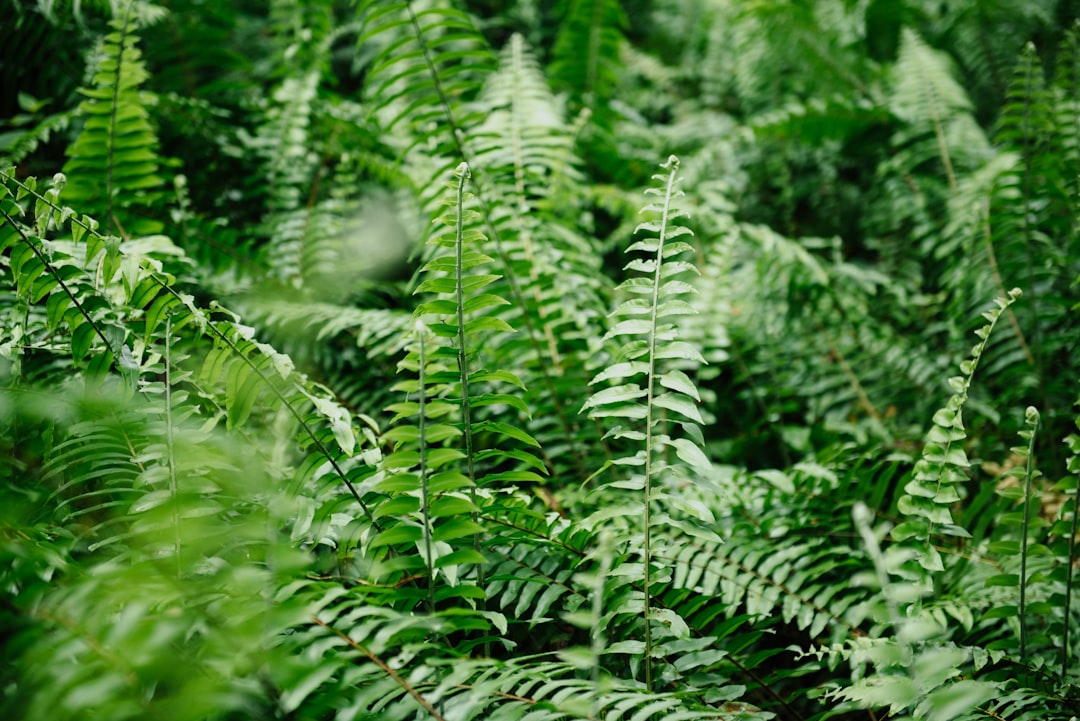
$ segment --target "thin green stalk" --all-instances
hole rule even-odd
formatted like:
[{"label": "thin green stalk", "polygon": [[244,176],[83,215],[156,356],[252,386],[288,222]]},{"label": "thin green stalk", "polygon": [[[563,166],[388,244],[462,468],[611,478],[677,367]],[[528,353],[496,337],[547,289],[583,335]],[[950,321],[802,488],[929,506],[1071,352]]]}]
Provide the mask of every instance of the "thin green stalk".
[{"label": "thin green stalk", "polygon": [[[463,273],[464,223],[464,204],[465,186],[471,176],[468,164],[463,162],[458,166],[459,178],[457,189],[456,206],[455,272],[456,276],[455,282],[457,323],[457,350],[462,399],[462,417],[468,472],[468,476],[473,485],[470,490],[471,498],[474,508],[471,519],[475,522],[479,521],[476,507],[476,483],[474,449],[469,388],[469,372],[465,332]],[[474,547],[479,552],[479,539],[474,537]]]},{"label": "thin green stalk", "polygon": [[353,649],[364,655],[376,665],[390,678],[419,703],[430,716],[437,721],[446,721],[439,711],[428,700],[422,696],[417,688],[385,661],[367,647],[350,636],[312,615],[311,621],[317,625],[329,631],[341,639]]},{"label": "thin green stalk", "polygon": [[419,387],[418,392],[418,437],[419,471],[421,486],[421,512],[424,526],[423,530],[427,565],[428,565],[428,611],[434,613],[435,608],[435,573],[432,543],[432,534],[426,451],[426,420],[425,416],[426,394],[425,389],[426,345],[425,340],[426,328],[422,322],[418,320],[417,325],[419,363],[418,372]]},{"label": "thin green stalk", "polygon": [[1024,510],[1021,545],[1021,565],[1019,599],[1020,643],[1020,655],[1022,659],[1026,658],[1027,636],[1026,609],[1026,590],[1027,578],[1028,538],[1031,510],[1031,493],[1033,478],[1035,472],[1033,466],[1035,436],[1039,420],[1039,411],[1033,407],[1029,406],[1026,411],[1025,420],[1030,429],[1021,433],[1022,437],[1026,436],[1028,442],[1025,472],[1025,485],[1023,497]]},{"label": "thin green stalk", "polygon": [[[22,229],[17,225],[15,219],[0,208],[0,215],[18,234],[23,242],[27,244],[36,257],[44,266],[47,272],[57,280],[59,286],[70,299],[75,307],[102,341],[107,349],[112,355],[115,363],[117,355],[110,341],[64,280],[50,260]],[[37,193],[33,193],[36,199],[48,201]],[[30,191],[29,188],[15,180],[16,184]],[[53,209],[58,209],[55,204],[49,203]],[[80,225],[86,225],[80,222]]]},{"label": "thin green stalk", "polygon": [[650,325],[648,348],[647,392],[646,396],[643,535],[643,571],[645,663],[645,679],[647,690],[653,691],[652,663],[651,602],[651,549],[650,545],[652,452],[653,448],[653,407],[657,342],[656,328],[659,297],[662,280],[663,252],[670,212],[671,200],[679,166],[678,159],[673,156],[669,160],[670,168],[659,231],[655,263],[650,314]]},{"label": "thin green stalk", "polygon": [[166,430],[165,438],[167,451],[167,463],[169,478],[169,487],[173,508],[174,537],[176,566],[176,576],[178,580],[182,577],[181,542],[178,489],[174,445],[174,436],[171,385],[171,313],[166,315],[166,326],[164,342],[164,395]]},{"label": "thin green stalk", "polygon": [[600,686],[603,654],[606,646],[606,639],[603,629],[602,622],[604,603],[604,591],[607,578],[610,573],[614,550],[613,533],[606,529],[600,532],[597,546],[599,567],[593,579],[591,617],[593,633],[592,645],[593,665],[591,671],[591,679],[594,691],[592,713],[595,718],[601,718],[603,693]]},{"label": "thin green stalk", "polygon": [[874,517],[874,512],[860,499],[852,506],[852,518],[858,532],[872,561],[889,617],[890,622],[894,629],[894,636],[900,649],[903,666],[908,669],[913,669],[914,653],[907,635],[901,632],[906,617],[901,612],[895,592],[889,578],[888,564],[883,553],[879,542],[870,525]]},{"label": "thin green stalk", "polygon": [[[299,410],[251,359],[239,351],[235,343],[213,323],[207,323],[203,328],[204,334],[208,331],[226,345],[258,376],[289,412],[329,463],[337,476],[341,479],[376,530],[383,531],[382,526],[376,519],[339,463]],[[60,287],[71,300],[75,307],[90,325],[109,351],[115,364],[118,356],[107,337],[41,250],[33,244],[25,232],[18,226],[13,218],[0,208],[0,214],[16,231],[43,264],[48,272],[56,278]],[[167,279],[153,273],[149,276],[164,291],[171,295],[182,304],[185,302],[181,294],[171,286]],[[15,178],[8,177],[13,183],[33,195],[35,199],[44,202],[54,211],[60,211],[61,207]],[[83,228],[88,233],[100,238],[104,237],[85,221],[72,217],[70,222]]]},{"label": "thin green stalk", "polygon": [[[1073,572],[1076,555],[1076,540],[1077,534],[1080,529],[1080,478],[1073,492],[1073,501],[1072,524],[1069,536],[1069,546],[1068,561],[1066,565],[1066,576],[1063,618],[1062,666],[1061,677],[1065,678],[1068,670],[1069,656],[1069,636],[1071,612],[1071,595]],[[1067,440],[1071,447],[1073,454],[1070,460],[1070,470],[1075,471],[1076,467],[1075,462],[1080,451],[1080,437],[1070,436]]]},{"label": "thin green stalk", "polygon": [[[258,376],[263,383],[296,421],[330,465],[338,477],[346,486],[376,531],[381,532],[383,527],[373,515],[370,508],[363,500],[357,488],[332,454],[324,441],[319,437],[300,411],[257,364],[239,349],[227,333],[219,329],[215,323],[206,323],[204,332],[208,331],[230,349],[240,361],[246,364],[252,372]],[[181,294],[156,275],[151,277],[161,288],[183,303]]]},{"label": "thin green stalk", "polygon": [[[462,401],[462,418],[467,466],[467,475],[471,483],[470,490],[470,499],[472,506],[471,519],[475,525],[479,523],[478,501],[476,483],[475,459],[469,387],[469,371],[466,347],[464,307],[463,269],[465,194],[465,187],[472,174],[467,163],[463,162],[456,168],[459,175],[456,200],[455,279],[457,326],[457,349]],[[477,565],[477,583],[482,588],[486,585],[483,565]],[[473,549],[480,555],[480,539],[478,534],[473,534]],[[488,655],[487,643],[484,655]]]}]

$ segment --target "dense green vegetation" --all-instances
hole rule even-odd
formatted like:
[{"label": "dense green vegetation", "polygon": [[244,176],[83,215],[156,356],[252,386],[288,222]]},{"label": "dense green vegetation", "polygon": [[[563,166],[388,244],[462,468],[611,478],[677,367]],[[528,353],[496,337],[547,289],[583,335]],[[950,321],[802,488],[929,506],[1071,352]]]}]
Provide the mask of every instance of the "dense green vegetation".
[{"label": "dense green vegetation", "polygon": [[1080,8],[1067,0],[430,0],[212,2],[0,0],[0,718],[9,719],[435,719],[439,720],[648,719],[1074,719],[1080,716],[1080,603],[1071,595],[1077,563],[1076,285],[1080,272]]}]

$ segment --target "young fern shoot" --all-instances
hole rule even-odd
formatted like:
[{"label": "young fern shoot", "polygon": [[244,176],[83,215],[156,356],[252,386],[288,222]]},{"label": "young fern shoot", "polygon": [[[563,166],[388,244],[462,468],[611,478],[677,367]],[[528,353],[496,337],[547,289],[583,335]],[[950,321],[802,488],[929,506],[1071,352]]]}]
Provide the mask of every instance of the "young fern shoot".
[{"label": "young fern shoot", "polygon": [[[408,394],[410,399],[388,408],[396,414],[383,438],[395,443],[394,452],[384,458],[376,489],[394,497],[380,511],[389,526],[372,541],[372,547],[393,546],[401,556],[393,561],[397,570],[425,572],[429,584],[421,601],[431,610],[451,599],[470,607],[485,596],[484,554],[481,544],[481,511],[502,482],[539,482],[543,463],[529,452],[513,445],[539,446],[535,440],[505,417],[516,412],[527,416],[527,408],[520,397],[521,383],[509,370],[485,370],[480,350],[491,334],[513,330],[497,313],[508,305],[502,297],[483,290],[500,278],[485,271],[492,260],[478,248],[486,239],[476,228],[476,214],[468,208],[470,197],[466,190],[471,171],[461,162],[447,188],[453,195],[429,243],[431,257],[421,270],[423,279],[414,292],[429,295],[415,310],[416,340],[399,368],[409,374],[394,387]],[[511,392],[497,392],[507,385],[515,386]],[[462,567],[469,567],[470,576],[460,573]]]},{"label": "young fern shoot", "polygon": [[[640,469],[640,475],[610,484],[617,488],[641,491],[643,516],[641,547],[643,567],[644,670],[646,686],[653,690],[653,581],[651,537],[654,503],[664,496],[656,487],[662,473],[669,468],[664,449],[673,449],[677,457],[692,467],[708,466],[708,460],[700,448],[702,418],[695,404],[701,400],[694,384],[684,372],[671,366],[673,361],[705,363],[699,351],[686,342],[678,341],[677,318],[696,312],[682,297],[695,292],[694,287],[678,277],[698,271],[694,264],[676,258],[694,249],[678,237],[693,234],[689,228],[674,224],[677,219],[688,215],[675,204],[684,193],[677,188],[679,160],[673,155],[661,167],[667,172],[652,176],[661,184],[644,192],[657,199],[641,209],[654,217],[639,224],[635,231],[645,236],[630,245],[626,252],[645,255],[631,259],[625,269],[637,272],[616,289],[629,297],[610,314],[618,320],[605,337],[622,341],[618,361],[596,376],[590,384],[611,383],[593,394],[584,405],[592,418],[624,419],[633,423],[632,428],[613,427],[607,436],[641,443],[635,452],[606,464]],[[666,431],[667,421],[682,427],[683,437],[673,439]]]},{"label": "young fern shoot", "polygon": [[911,569],[901,574],[914,580],[925,579],[925,572],[935,573],[944,570],[942,559],[933,541],[936,535],[969,537],[968,532],[953,522],[951,506],[960,500],[959,487],[967,478],[968,459],[961,444],[967,437],[962,415],[972,380],[989,338],[999,318],[1021,295],[1021,291],[1015,288],[1006,295],[995,299],[995,307],[982,314],[988,322],[976,331],[979,341],[972,349],[970,358],[959,365],[963,375],[950,378],[949,384],[954,393],[945,406],[936,412],[921,457],[915,466],[913,478],[905,488],[905,493],[898,502],[898,510],[906,519],[891,530],[892,539],[899,543],[913,541],[918,547],[914,550],[920,569]]},{"label": "young fern shoot", "polygon": [[1019,581],[1020,658],[1027,658],[1028,637],[1026,592],[1029,579],[1027,569],[1030,544],[1029,534],[1031,525],[1032,488],[1033,482],[1040,474],[1034,467],[1035,440],[1039,422],[1039,411],[1030,405],[1025,412],[1026,430],[1020,432],[1021,438],[1028,442],[1026,446],[1014,447],[1013,451],[1025,459],[1023,502],[1023,519],[1021,539],[1021,570]]}]

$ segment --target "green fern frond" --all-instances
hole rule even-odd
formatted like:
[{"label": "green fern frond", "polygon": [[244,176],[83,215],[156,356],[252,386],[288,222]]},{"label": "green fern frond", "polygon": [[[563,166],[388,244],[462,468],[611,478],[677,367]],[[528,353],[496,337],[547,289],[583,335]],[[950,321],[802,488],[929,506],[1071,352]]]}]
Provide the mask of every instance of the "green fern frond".
[{"label": "green fern frond", "polygon": [[1071,668],[1071,661],[1077,657],[1075,649],[1077,640],[1071,631],[1075,614],[1073,607],[1073,581],[1078,554],[1077,545],[1080,529],[1080,486],[1077,482],[1077,475],[1080,471],[1080,437],[1072,433],[1064,440],[1070,452],[1067,464],[1067,469],[1070,475],[1061,481],[1058,487],[1067,492],[1071,491],[1072,508],[1068,508],[1068,503],[1063,505],[1061,518],[1051,530],[1062,539],[1066,550],[1061,554],[1065,560],[1063,574],[1060,570],[1057,575],[1063,577],[1064,593],[1061,602],[1063,610],[1061,665],[1061,676],[1065,677]]},{"label": "green fern frond", "polygon": [[[77,218],[73,210],[59,205],[59,195],[66,179],[59,173],[54,179],[53,186],[41,194],[36,192],[36,180],[31,178],[22,183],[7,174],[0,189],[0,217],[3,221],[0,239],[0,251],[11,249],[10,271],[18,293],[26,299],[27,305],[39,306],[44,301],[44,313],[24,320],[21,335],[32,344],[34,335],[50,335],[63,325],[69,333],[67,348],[78,367],[90,356],[90,370],[99,371],[108,368],[121,353],[120,345],[128,333],[119,322],[120,316],[109,298],[99,296],[96,282],[91,273],[96,269],[111,280],[119,270],[121,257],[118,239],[112,238],[108,242],[96,233],[97,222],[87,217]],[[70,228],[76,242],[62,250],[55,250],[42,238],[50,231]],[[90,242],[80,249],[77,241],[88,233]],[[104,251],[103,257],[96,261],[96,256]]]},{"label": "green fern frond", "polygon": [[[484,290],[499,277],[483,271],[491,260],[478,249],[484,237],[473,229],[465,186],[471,173],[463,162],[456,171],[455,200],[442,220],[445,230],[432,237],[433,256],[423,268],[424,279],[415,292],[438,294],[416,307],[416,340],[401,367],[416,374],[416,378],[399,382],[396,389],[406,391],[410,400],[390,406],[396,414],[385,437],[395,443],[395,451],[385,458],[375,488],[392,496],[375,511],[378,516],[387,516],[389,524],[371,543],[372,548],[416,544],[428,576],[428,607],[433,611],[436,603],[435,576],[438,568],[450,585],[439,588],[438,599],[483,597],[485,582],[480,537],[485,528],[478,523],[482,509],[510,484],[541,481],[543,466],[528,450],[539,445],[514,423],[514,415],[529,413],[519,396],[521,384],[509,370],[483,368],[478,350],[492,334],[511,330],[496,312],[506,301]],[[456,568],[467,564],[478,568],[477,584],[460,584]],[[394,564],[404,570],[404,557]]]},{"label": "green fern frond", "polygon": [[576,101],[602,115],[608,112],[607,104],[613,96],[617,82],[618,71],[621,67],[620,50],[624,41],[623,32],[627,25],[626,13],[621,4],[612,0],[567,0],[563,3],[562,20],[553,51],[554,60],[549,73],[557,87],[569,90]]},{"label": "green fern frond", "polygon": [[1041,37],[1056,25],[1053,5],[1045,2],[1019,4],[992,1],[964,7],[957,6],[946,8],[940,27],[949,29],[941,39],[948,47],[964,74],[965,83],[971,90],[971,97],[976,101],[979,117],[987,117],[1007,92],[1010,70],[1015,58],[1023,52],[1024,43],[1030,39]]},{"label": "green fern frond", "polygon": [[55,113],[37,120],[31,127],[8,130],[5,134],[7,138],[0,149],[0,167],[6,167],[19,164],[34,153],[40,146],[48,143],[54,134],[61,133],[67,130],[77,115],[77,111],[69,110]]},{"label": "green fern frond", "polygon": [[[1072,216],[1076,208],[1076,197],[1070,192],[1075,174],[1068,162],[1071,102],[1056,89],[1046,88],[1042,67],[1033,47],[1029,45],[1018,62],[1000,115],[996,139],[1017,160],[999,175],[986,218],[985,251],[999,285],[1022,287],[1029,298],[1022,313],[1010,314],[1009,321],[1023,356],[990,346],[987,363],[996,373],[1030,377],[1014,381],[1031,388],[1050,429],[1068,422],[1048,388],[1047,367],[1070,352],[1061,345],[1062,333],[1072,322],[1062,315],[1062,296],[1074,276],[1069,258],[1073,244],[1058,239],[1074,240]],[[1046,263],[1032,262],[1036,254],[1046,255]],[[1027,366],[1034,372],[1025,374],[1016,372]]]},{"label": "green fern frond", "polygon": [[[198,417],[184,417],[185,400],[174,394],[175,413],[171,425],[177,493],[169,490],[167,425],[157,391],[127,399],[115,378],[92,389],[71,383],[61,396],[39,387],[36,400],[3,392],[20,426],[36,416],[59,442],[44,467],[13,481],[5,505],[5,523],[25,517],[29,534],[14,547],[5,541],[3,554],[16,553],[15,563],[4,565],[5,593],[4,632],[34,660],[11,670],[9,688],[0,693],[0,712],[17,718],[72,720],[99,712],[120,720],[175,715],[178,704],[195,718],[227,710],[244,715],[272,706],[253,680],[261,664],[289,653],[263,645],[262,633],[284,634],[301,608],[294,599],[280,597],[270,606],[262,595],[282,581],[278,573],[304,559],[267,539],[268,524],[284,523],[292,505],[270,488],[269,479],[251,467],[254,447],[218,431],[207,431]],[[27,565],[47,544],[54,550],[53,567]],[[50,493],[48,503],[36,502],[32,493]],[[18,561],[20,551],[34,551],[38,551]]]},{"label": "green fern frond", "polygon": [[916,547],[916,560],[923,571],[915,571],[914,578],[921,578],[926,572],[935,573],[945,569],[934,541],[940,535],[967,537],[970,533],[953,522],[951,506],[960,500],[959,487],[967,478],[968,459],[961,443],[967,436],[961,415],[975,371],[995,325],[1002,314],[1022,294],[1015,288],[1007,296],[996,299],[994,308],[983,314],[988,322],[975,333],[981,339],[972,349],[970,358],[961,364],[962,375],[950,379],[949,384],[954,393],[947,405],[935,413],[922,455],[917,463],[912,481],[905,488],[905,493],[898,502],[898,510],[906,520],[891,531],[893,540],[900,543],[909,542]]},{"label": "green fern frond", "polygon": [[[360,10],[364,28],[357,44],[375,43],[378,48],[370,68],[372,109],[389,133],[403,120],[414,131],[397,144],[400,151],[407,152],[411,146],[425,144],[419,152],[431,152],[430,141],[440,144],[444,156],[471,159],[462,151],[460,134],[467,131],[481,120],[477,115],[463,111],[462,104],[474,98],[479,91],[483,77],[494,68],[494,58],[468,16],[441,3],[418,11],[409,0],[395,0],[391,2],[368,2]],[[428,135],[432,122],[445,129],[435,136]]]},{"label": "green fern frond", "polygon": [[[326,390],[295,371],[291,358],[254,339],[254,329],[240,324],[234,316],[227,320],[213,320],[211,312],[197,306],[192,296],[178,291],[174,279],[163,271],[163,260],[183,255],[161,235],[121,243],[96,232],[96,221],[57,204],[58,187],[37,194],[33,180],[22,182],[6,176],[3,188],[3,249],[12,244],[14,277],[34,306],[44,305],[45,313],[32,317],[33,324],[25,328],[22,335],[55,334],[62,324],[68,329],[61,352],[70,352],[77,366],[99,376],[115,365],[131,393],[140,387],[140,376],[154,371],[160,355],[157,349],[166,328],[176,331],[188,325],[198,336],[211,338],[214,346],[204,357],[196,378],[201,392],[213,400],[214,422],[223,417],[228,429],[236,429],[249,419],[260,395],[295,420],[302,446],[328,467],[362,510],[368,507],[344,467],[356,449],[358,436],[374,445],[374,424],[367,419],[358,431],[351,416]],[[79,256],[56,250],[47,258],[44,241],[30,236],[22,216],[31,214],[31,208],[17,205],[19,198],[33,198],[33,224],[44,230],[68,230],[76,240],[70,246]],[[296,482],[299,489],[311,481],[312,466],[302,467]],[[230,314],[218,305],[214,311]]]},{"label": "green fern frond", "polygon": [[888,104],[892,113],[909,125],[907,130],[902,130],[897,139],[900,144],[908,145],[912,158],[908,162],[908,168],[933,157],[942,165],[949,191],[954,191],[957,185],[957,162],[963,158],[979,158],[989,155],[987,142],[971,119],[972,106],[966,92],[954,77],[954,71],[948,56],[928,46],[915,31],[906,28],[902,31],[899,57],[893,69],[893,85]]},{"label": "green fern frond", "polygon": [[896,557],[905,555],[905,550],[894,546],[884,552],[871,524],[874,516],[863,502],[857,501],[852,509],[854,524],[873,563],[876,584],[879,588],[885,617],[896,630],[893,636],[857,638],[815,653],[828,653],[847,659],[852,665],[868,662],[873,664],[876,673],[866,678],[855,678],[851,685],[828,691],[827,696],[852,702],[859,708],[888,708],[890,713],[913,712],[914,716],[937,719],[965,718],[1000,693],[1002,684],[969,678],[987,665],[990,657],[983,648],[964,648],[948,641],[945,627],[919,606],[918,601],[927,588],[912,584],[903,586],[889,582],[889,567],[897,565]]},{"label": "green fern frond", "polygon": [[102,57],[94,75],[94,87],[81,90],[87,98],[80,106],[80,112],[86,119],[84,128],[68,152],[69,159],[64,168],[68,181],[65,200],[83,207],[91,215],[104,218],[122,237],[135,237],[160,232],[162,224],[148,217],[147,210],[155,205],[162,180],[158,173],[157,137],[139,87],[148,77],[138,49],[137,26],[131,2],[121,17],[110,22],[111,32],[104,38]]},{"label": "green fern frond", "polygon": [[535,411],[531,428],[543,444],[556,475],[571,469],[585,476],[585,449],[595,438],[595,429],[576,425],[570,403],[582,397],[587,379],[574,371],[582,368],[591,352],[589,340],[606,304],[602,299],[609,291],[590,244],[573,225],[573,196],[582,193],[571,133],[530,49],[520,35],[513,35],[499,56],[499,70],[491,75],[477,104],[485,109],[486,121],[477,129],[473,145],[494,199],[490,221],[498,234],[500,259],[512,270],[513,282],[507,278],[495,292],[521,302],[510,310],[506,318],[524,332],[507,338],[498,353],[531,359],[524,369],[530,405]]},{"label": "green fern frond", "polygon": [[289,76],[279,87],[272,98],[276,106],[268,115],[268,124],[254,141],[268,163],[267,174],[272,195],[267,201],[268,214],[265,223],[269,241],[267,248],[267,265],[290,285],[299,286],[304,275],[303,252],[313,221],[317,224],[307,198],[307,190],[315,174],[316,160],[308,137],[312,110],[319,79],[318,72],[312,71],[298,78]]},{"label": "green fern frond", "polygon": [[[670,367],[673,360],[704,363],[700,353],[689,344],[678,340],[677,319],[695,311],[682,297],[694,292],[694,287],[678,277],[697,270],[693,264],[675,258],[694,249],[678,237],[692,234],[691,230],[674,222],[687,214],[676,205],[683,192],[677,188],[679,160],[673,156],[661,167],[668,172],[654,176],[661,186],[645,192],[660,199],[642,209],[658,218],[641,223],[637,230],[657,235],[634,242],[626,252],[642,252],[645,258],[633,258],[625,268],[637,272],[616,288],[630,297],[613,311],[616,322],[606,337],[622,342],[617,362],[596,376],[591,384],[611,384],[593,394],[584,405],[593,418],[629,421],[630,427],[615,426],[607,433],[611,437],[631,441],[635,451],[611,463],[633,469],[631,480],[613,482],[618,487],[641,492],[644,518],[641,529],[643,576],[644,658],[646,687],[652,690],[653,562],[651,547],[653,503],[667,497],[660,482],[673,469],[666,452],[674,452],[682,462],[695,469],[707,468],[710,462],[700,448],[702,419],[695,403],[700,400],[696,387],[683,371]],[[666,432],[668,423],[682,428],[684,437],[674,438]]]},{"label": "green fern frond", "polygon": [[[549,94],[520,40],[513,40],[503,55],[503,71],[497,79],[490,74],[495,61],[468,17],[438,7],[416,13],[409,2],[375,6],[365,11],[366,30],[360,42],[376,39],[389,44],[377,55],[371,70],[377,117],[387,132],[394,131],[396,153],[418,160],[422,205],[433,207],[438,186],[427,182],[461,159],[480,169],[472,182],[485,234],[491,239],[493,254],[501,264],[502,294],[509,300],[522,340],[509,342],[528,348],[531,392],[540,409],[553,411],[537,415],[538,421],[555,427],[551,431],[535,428],[544,437],[559,436],[550,454],[569,447],[577,469],[582,470],[581,440],[592,436],[574,425],[565,398],[580,394],[583,379],[562,377],[563,362],[559,345],[562,319],[568,317],[560,297],[569,290],[580,296],[596,286],[596,267],[580,276],[589,282],[576,284],[576,276],[548,270],[563,261],[591,257],[568,223],[538,222],[527,209],[543,209],[544,222],[557,217],[551,180],[562,183],[573,176],[572,160],[567,151],[568,133],[552,125],[556,118],[547,110],[536,112]],[[492,133],[513,143],[509,156],[486,137]],[[481,80],[492,78],[489,89],[481,93]],[[520,82],[508,94],[506,80]],[[578,327],[590,318],[581,316],[574,319]],[[408,133],[402,132],[401,120],[407,120]],[[398,101],[405,96],[411,100],[407,106]]]}]

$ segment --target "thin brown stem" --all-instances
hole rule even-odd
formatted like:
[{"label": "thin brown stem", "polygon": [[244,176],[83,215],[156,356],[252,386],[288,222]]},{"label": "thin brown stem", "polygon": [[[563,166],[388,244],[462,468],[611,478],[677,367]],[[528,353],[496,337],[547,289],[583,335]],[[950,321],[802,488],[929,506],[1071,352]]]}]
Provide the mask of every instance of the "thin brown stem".
[{"label": "thin brown stem", "polygon": [[360,652],[379,667],[411,696],[428,712],[430,716],[438,721],[447,721],[444,717],[405,679],[384,661],[363,645],[356,641],[346,634],[334,628],[316,617],[312,616],[311,620],[316,624],[326,629],[340,638],[355,650]]}]

